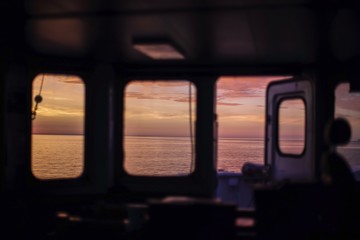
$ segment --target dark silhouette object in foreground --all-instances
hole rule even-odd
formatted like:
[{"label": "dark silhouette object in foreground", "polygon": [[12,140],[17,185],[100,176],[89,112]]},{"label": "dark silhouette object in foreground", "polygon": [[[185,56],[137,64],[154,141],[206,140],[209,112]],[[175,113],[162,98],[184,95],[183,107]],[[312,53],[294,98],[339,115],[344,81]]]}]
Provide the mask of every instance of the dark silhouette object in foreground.
[{"label": "dark silhouette object in foreground", "polygon": [[347,121],[343,119],[336,119],[331,121],[327,127],[325,135],[325,140],[329,147],[329,151],[325,152],[321,161],[321,167],[322,177],[321,181],[302,183],[297,183],[289,181],[279,182],[274,182],[270,181],[268,184],[262,185],[255,190],[255,196],[257,227],[258,239],[310,239],[314,238],[331,239],[360,239],[360,213],[359,202],[360,202],[358,186],[350,167],[345,158],[336,152],[336,146],[347,144],[350,140],[351,136],[351,128]]},{"label": "dark silhouette object in foreground", "polygon": [[337,205],[334,209],[336,212],[339,231],[339,238],[354,239],[360,237],[360,225],[359,221],[360,217],[359,196],[359,191],[356,180],[350,167],[345,158],[336,151],[336,147],[348,144],[351,138],[351,127],[347,120],[338,117],[329,123],[325,132],[325,141],[329,144],[330,148],[329,152],[325,154],[322,160],[322,168],[323,172],[322,177],[324,183],[333,188],[335,194],[334,199]]}]

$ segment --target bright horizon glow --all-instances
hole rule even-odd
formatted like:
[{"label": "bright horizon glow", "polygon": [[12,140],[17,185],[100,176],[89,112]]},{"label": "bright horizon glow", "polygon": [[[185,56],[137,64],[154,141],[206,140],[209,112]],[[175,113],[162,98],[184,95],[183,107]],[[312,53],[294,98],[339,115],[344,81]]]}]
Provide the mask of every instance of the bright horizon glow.
[{"label": "bright horizon glow", "polygon": [[[63,179],[76,178],[80,177],[84,170],[84,118],[85,86],[80,78],[76,76],[45,74],[38,74],[33,81],[33,86],[32,97],[33,101],[31,110],[34,111],[35,105],[34,97],[41,94],[42,100],[38,105],[35,117],[32,121],[32,132],[31,161],[31,169],[34,177],[42,180],[53,179]],[[50,135],[82,135],[77,137],[55,136]],[[38,134],[47,134],[42,136]]]},{"label": "bright horizon glow", "polygon": [[[85,86],[81,79],[77,76],[65,75],[45,74],[41,95],[43,99],[41,103],[39,103],[37,112],[36,119],[32,121],[32,133],[35,134],[72,135],[83,135],[84,131],[84,116]],[[39,94],[43,74],[38,74],[33,81],[32,106],[32,112],[35,105],[34,97]]]},{"label": "bright horizon glow", "polygon": [[182,80],[168,82],[164,81],[138,81],[134,80],[127,85],[125,91],[125,105],[124,120],[125,124],[124,129],[126,136],[177,136],[181,137],[190,136],[190,128],[189,123],[190,119],[189,110],[190,91],[189,86],[191,85],[192,113],[191,117],[192,123],[192,134],[194,134],[194,123],[196,119],[196,90],[195,86],[188,81]]},{"label": "bright horizon glow", "polygon": [[266,99],[265,98],[267,85],[273,81],[291,78],[288,76],[251,76],[247,77],[237,76],[225,76],[219,78],[217,82],[217,111],[219,127],[218,128],[218,138],[263,138],[265,131],[265,124],[264,120]]},{"label": "bright horizon glow", "polygon": [[[189,135],[188,91],[189,83],[184,81],[162,81],[133,81],[131,85],[126,88],[126,97],[125,101],[126,107],[125,118],[130,120],[125,128],[125,135],[130,136],[184,137]],[[258,76],[245,77],[235,76],[225,76],[218,79],[217,88],[216,105],[219,125],[218,132],[218,138],[263,138],[265,130],[264,120],[266,87],[271,82],[290,77],[282,76],[274,76],[270,77]],[[85,86],[79,77],[74,76],[46,74],[42,91],[43,100],[39,105],[37,112],[36,120],[32,121],[33,126],[32,130],[34,134],[82,135],[84,131],[84,118]],[[347,117],[353,126],[353,139],[360,139],[360,106],[356,100],[357,94],[349,94],[349,84],[340,84],[336,91],[336,116]],[[42,77],[40,73],[33,81],[33,97],[38,94]],[[192,85],[193,114],[192,119],[196,119],[195,110],[196,88]],[[284,123],[291,120],[284,119]],[[290,136],[295,139],[298,136]]]}]

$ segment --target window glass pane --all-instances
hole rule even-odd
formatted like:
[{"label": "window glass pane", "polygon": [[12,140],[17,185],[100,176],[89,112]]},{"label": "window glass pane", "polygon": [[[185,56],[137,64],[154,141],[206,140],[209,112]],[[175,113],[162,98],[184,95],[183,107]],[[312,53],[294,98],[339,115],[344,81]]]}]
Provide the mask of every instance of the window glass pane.
[{"label": "window glass pane", "polygon": [[[34,78],[32,92],[33,98],[32,111],[33,115],[32,126],[32,159],[31,166],[33,175],[39,179],[52,179],[77,178],[82,174],[84,166],[84,104],[84,85],[81,79],[76,76],[44,74],[39,74]],[[36,99],[39,99],[38,95],[42,97],[42,101],[36,104]]]},{"label": "window glass pane", "polygon": [[124,127],[125,135],[124,139],[125,157],[124,169],[131,175],[154,176],[168,176],[187,175],[194,170],[194,148],[195,134],[196,91],[195,86],[188,81],[180,80],[182,81],[132,81],[126,86],[125,93],[125,112]]},{"label": "window glass pane", "polygon": [[266,88],[269,82],[289,78],[289,76],[274,76],[270,77],[264,76],[252,76],[248,77],[236,76],[223,76],[218,79],[217,84],[217,102],[216,109],[218,118],[218,140],[217,167],[218,171],[235,172],[240,172],[245,162],[251,162],[257,164],[264,164],[264,143],[265,123],[264,119],[265,111],[265,102]]},{"label": "window glass pane", "polygon": [[350,142],[346,145],[337,147],[337,151],[345,157],[354,172],[355,176],[360,180],[360,163],[359,159],[360,151],[360,92],[349,92],[350,87],[349,83],[342,83],[337,86],[335,94],[336,98],[335,103],[335,117],[340,117],[344,118],[348,120],[351,126],[351,130],[352,138]]},{"label": "window glass pane", "polygon": [[279,147],[280,151],[284,154],[292,154],[299,155],[303,153],[305,146],[305,107],[303,99],[286,99],[281,102],[279,108],[279,117],[278,121],[279,131]]}]

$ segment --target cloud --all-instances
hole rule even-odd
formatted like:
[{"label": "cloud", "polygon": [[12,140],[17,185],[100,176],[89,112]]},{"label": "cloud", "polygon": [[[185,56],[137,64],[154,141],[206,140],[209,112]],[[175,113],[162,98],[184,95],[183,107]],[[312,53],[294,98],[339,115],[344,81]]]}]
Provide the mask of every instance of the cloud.
[{"label": "cloud", "polygon": [[[172,100],[176,102],[187,103],[189,103],[190,99],[188,95],[187,97],[173,98],[167,98],[167,100]],[[193,103],[197,102],[196,101],[195,97],[192,97],[191,102]]]},{"label": "cloud", "polygon": [[219,122],[229,122],[233,123],[238,121],[243,122],[263,122],[264,120],[264,116],[263,114],[257,115],[259,114],[246,114],[232,113],[228,113],[230,114],[223,115],[219,115]]},{"label": "cloud", "polygon": [[262,77],[249,77],[229,76],[225,76],[227,77],[222,77],[218,79],[217,83],[218,97],[232,98],[253,97],[264,97],[266,93],[266,88],[269,83],[273,81],[278,80],[289,78],[289,76],[284,76]]},{"label": "cloud", "polygon": [[44,106],[39,106],[37,113],[38,116],[49,116],[58,117],[62,116],[75,117],[83,117],[84,115],[84,111],[82,110],[69,108],[63,107],[58,107],[54,106],[50,107]]},{"label": "cloud", "polygon": [[[272,81],[287,78],[287,76],[276,76],[274,77],[220,77],[217,83],[217,104],[224,106],[239,106],[244,104],[228,100],[248,97],[252,98],[257,97],[265,97],[267,84]],[[142,81],[136,80],[129,83],[126,89],[126,98],[147,99],[158,99],[179,102],[189,102],[188,87],[190,82],[184,81],[166,81],[162,80],[156,81]],[[194,94],[193,101],[195,100],[195,89],[191,92]]]},{"label": "cloud", "polygon": [[[190,99],[188,93],[184,93],[172,92],[163,93],[149,92],[151,93],[146,92],[126,91],[125,97],[128,99],[152,100],[161,100],[188,103]],[[194,92],[191,100],[192,102],[196,102],[196,97]]]},{"label": "cloud", "polygon": [[245,104],[235,103],[223,102],[219,102],[218,100],[217,105],[224,106],[240,106]]},{"label": "cloud", "polygon": [[[180,109],[182,110],[177,109],[172,111],[164,111],[160,109],[155,109],[157,110],[151,109],[147,109],[145,110],[126,110],[125,114],[125,118],[128,119],[132,119],[136,121],[147,121],[150,119],[174,119],[185,120],[189,119],[189,113],[188,109]],[[197,118],[194,116],[195,112],[194,109],[192,113],[193,115],[193,119]]]},{"label": "cloud", "polygon": [[153,93],[155,94],[149,94],[137,92],[131,92],[127,91],[125,95],[126,98],[130,98],[143,99],[159,99],[159,94]]},{"label": "cloud", "polygon": [[[128,83],[127,87],[131,85],[132,87],[136,86],[143,87],[177,87],[186,86],[188,87],[191,82],[187,80],[133,80]],[[194,84],[191,85],[194,87]]]},{"label": "cloud", "polygon": [[64,83],[75,84],[84,84],[84,83],[80,77],[75,75],[57,74],[49,74],[45,73],[43,74],[39,74],[34,78],[34,82],[36,82],[40,83],[42,79],[44,79],[44,83],[46,83],[46,81],[56,81]]},{"label": "cloud", "polygon": [[[131,92],[126,92],[126,93],[125,97],[129,99],[151,100],[165,100],[179,102],[189,102],[190,98],[189,99],[189,95],[176,93],[172,94],[165,94],[151,93]],[[196,101],[195,100],[195,95],[192,99],[192,102]]]},{"label": "cloud", "polygon": [[244,86],[244,87],[237,89],[220,89],[223,91],[219,91],[219,88],[218,90],[220,97],[229,99],[230,98],[235,98],[254,97],[264,97],[265,95],[265,89],[261,89]]},{"label": "cloud", "polygon": [[61,101],[74,101],[74,99],[63,97],[57,97],[49,95],[51,96],[47,97],[48,100]]},{"label": "cloud", "polygon": [[84,84],[84,82],[79,78],[69,78],[64,80],[61,82],[72,84]]}]

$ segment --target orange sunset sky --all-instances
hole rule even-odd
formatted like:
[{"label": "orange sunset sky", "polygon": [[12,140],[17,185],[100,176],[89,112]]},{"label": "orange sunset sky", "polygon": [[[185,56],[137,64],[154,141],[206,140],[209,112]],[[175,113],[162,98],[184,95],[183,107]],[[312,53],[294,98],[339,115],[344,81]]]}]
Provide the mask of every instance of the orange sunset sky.
[{"label": "orange sunset sky", "polygon": [[[133,81],[125,88],[125,134],[141,136],[190,136],[189,123],[189,81],[181,80],[175,82],[155,81]],[[217,83],[217,110],[219,125],[218,133],[220,137],[234,137],[263,138],[265,129],[264,120],[266,87],[270,81],[283,79],[284,77],[229,77],[220,77]],[[36,118],[33,122],[33,134],[83,134],[84,129],[85,86],[77,76],[63,76],[46,74],[44,80],[42,91],[43,100],[39,105]],[[339,86],[336,92],[336,115],[348,118],[353,127],[353,139],[360,138],[359,128],[353,126],[360,126],[360,96],[356,94],[349,94],[348,83]],[[303,106],[302,101],[282,105],[281,116],[281,131],[288,138],[300,138],[303,134],[304,123]],[[192,96],[192,120],[196,119],[196,89],[192,84],[191,88]],[[42,75],[38,75],[33,81],[33,97],[39,93]]]}]

